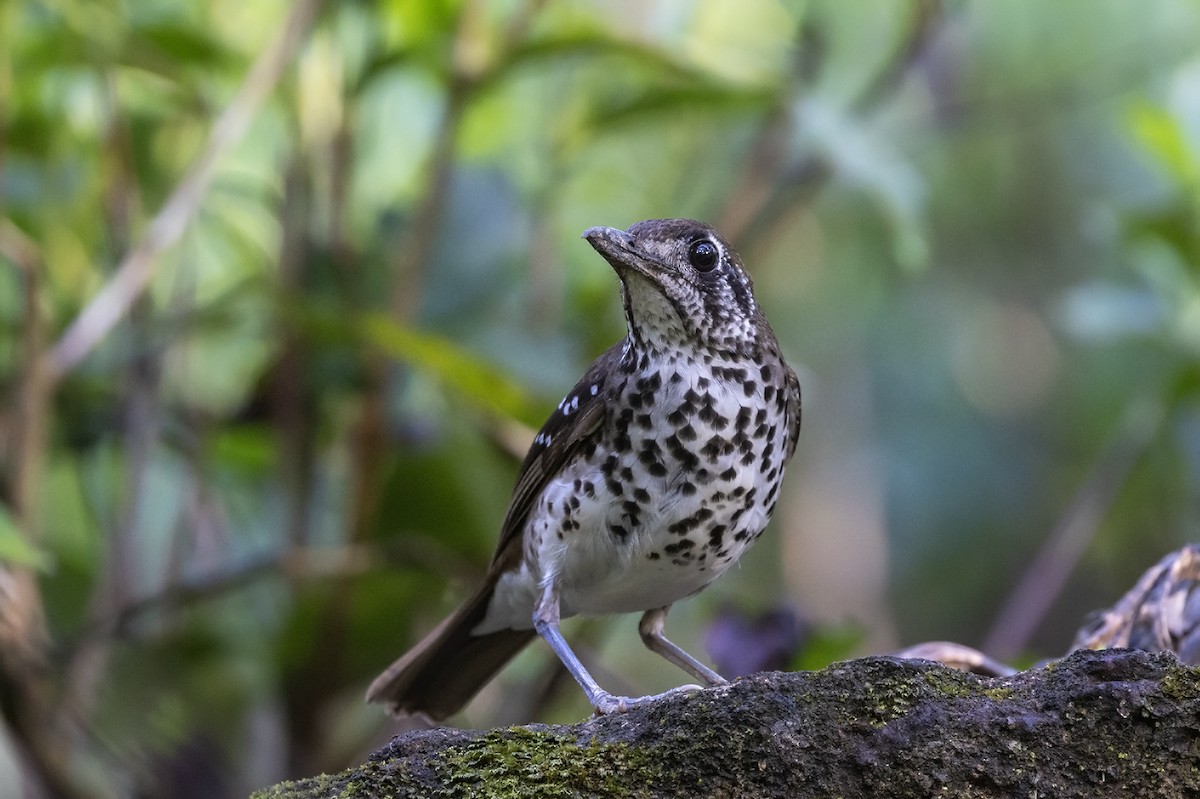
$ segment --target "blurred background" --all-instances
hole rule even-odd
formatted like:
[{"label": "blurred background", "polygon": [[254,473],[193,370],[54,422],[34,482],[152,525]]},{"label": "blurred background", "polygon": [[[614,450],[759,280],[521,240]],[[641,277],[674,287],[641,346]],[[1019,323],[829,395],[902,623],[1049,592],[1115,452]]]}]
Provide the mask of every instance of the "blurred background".
[{"label": "blurred background", "polygon": [[[405,727],[361,700],[367,681],[462,599],[488,562],[522,453],[543,419],[596,355],[624,333],[615,275],[578,236],[586,227],[681,215],[711,221],[738,246],[805,393],[804,429],[772,529],[729,575],[672,613],[671,636],[732,675],[762,668],[811,668],[928,639],[953,639],[1019,665],[1063,653],[1089,610],[1111,604],[1166,552],[1197,536],[1200,453],[1200,5],[1193,0],[1038,2],[775,0],[388,0],[376,3],[33,0],[0,6],[0,796],[238,796],[280,779],[343,769]],[[534,644],[454,722],[466,726],[581,719],[589,708],[544,645]],[[566,632],[606,687],[625,692],[661,691],[685,678],[639,645],[634,617],[567,622]]]}]

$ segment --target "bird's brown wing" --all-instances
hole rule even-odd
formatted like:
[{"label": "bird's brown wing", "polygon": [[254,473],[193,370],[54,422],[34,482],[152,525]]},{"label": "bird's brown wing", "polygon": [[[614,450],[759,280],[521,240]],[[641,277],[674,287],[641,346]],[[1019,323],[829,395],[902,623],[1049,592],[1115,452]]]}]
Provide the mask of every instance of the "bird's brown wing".
[{"label": "bird's brown wing", "polygon": [[795,451],[801,424],[802,404],[800,383],[794,371],[790,366],[785,365],[786,375],[785,390],[787,394],[787,404],[785,409],[788,437],[785,452],[785,461],[790,460]]},{"label": "bird's brown wing", "polygon": [[541,428],[523,462],[493,559],[491,572],[506,571],[514,566],[521,556],[522,531],[526,520],[538,497],[551,479],[560,472],[573,455],[598,433],[606,417],[609,402],[610,378],[618,365],[623,351],[624,342],[618,342],[594,361],[587,371]]},{"label": "bird's brown wing", "polygon": [[622,352],[620,343],[598,358],[543,426],[524,461],[489,572],[473,594],[447,619],[384,671],[368,688],[368,700],[387,704],[393,713],[423,713],[440,720],[460,710],[499,669],[536,634],[530,629],[504,629],[480,635],[473,632],[486,615],[499,575],[517,565],[522,554],[522,531],[528,515],[541,492],[569,458],[598,433],[607,412],[609,373],[618,363]]}]

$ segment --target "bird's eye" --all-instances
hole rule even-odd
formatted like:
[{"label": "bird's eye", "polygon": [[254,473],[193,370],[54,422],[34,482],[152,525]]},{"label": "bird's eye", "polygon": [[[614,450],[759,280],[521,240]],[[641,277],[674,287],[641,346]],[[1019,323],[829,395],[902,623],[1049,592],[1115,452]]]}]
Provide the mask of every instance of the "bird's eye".
[{"label": "bird's eye", "polygon": [[719,249],[713,242],[707,239],[699,239],[691,244],[688,251],[688,259],[690,264],[700,272],[708,272],[714,269],[719,259]]}]

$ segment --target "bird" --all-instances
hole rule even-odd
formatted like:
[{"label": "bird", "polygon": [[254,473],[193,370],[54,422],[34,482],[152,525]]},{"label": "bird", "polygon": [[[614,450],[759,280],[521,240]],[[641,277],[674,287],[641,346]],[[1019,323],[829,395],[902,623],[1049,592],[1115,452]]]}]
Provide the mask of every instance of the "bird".
[{"label": "bird", "polygon": [[550,415],[524,458],[490,566],[479,585],[461,606],[376,678],[367,691],[367,701],[385,705],[393,715],[423,715],[438,722],[458,712],[520,650],[540,635],[577,682],[597,715],[621,712],[665,697],[703,690],[691,683],[650,696],[619,696],[602,688],[572,650],[559,627],[567,617],[642,612],[638,630],[645,646],[709,687],[726,680],[665,636],[665,622],[672,603],[700,592],[733,565],[765,529],[777,504],[785,469],[795,450],[801,421],[801,387],[757,301],[740,256],[712,226],[689,218],[639,221],[626,230],[592,226],[582,236],[617,272],[627,331],[625,337],[598,357]]}]

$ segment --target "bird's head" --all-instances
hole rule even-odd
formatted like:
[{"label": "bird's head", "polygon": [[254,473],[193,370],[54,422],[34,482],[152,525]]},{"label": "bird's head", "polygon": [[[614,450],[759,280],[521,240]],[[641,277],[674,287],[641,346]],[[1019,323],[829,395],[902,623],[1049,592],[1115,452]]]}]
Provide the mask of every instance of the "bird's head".
[{"label": "bird's head", "polygon": [[752,284],[737,253],[717,231],[702,222],[686,219],[663,219],[638,222],[625,231],[604,227],[589,228],[582,236],[609,262],[621,279],[625,313],[631,339],[650,348],[699,347],[729,353],[743,353],[756,346],[763,319],[752,291]]}]

